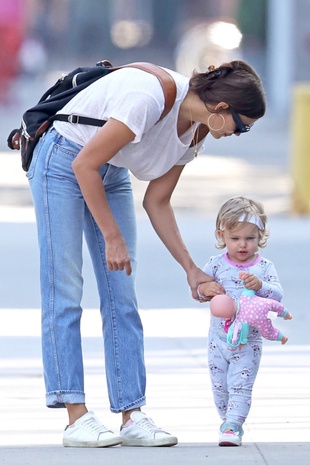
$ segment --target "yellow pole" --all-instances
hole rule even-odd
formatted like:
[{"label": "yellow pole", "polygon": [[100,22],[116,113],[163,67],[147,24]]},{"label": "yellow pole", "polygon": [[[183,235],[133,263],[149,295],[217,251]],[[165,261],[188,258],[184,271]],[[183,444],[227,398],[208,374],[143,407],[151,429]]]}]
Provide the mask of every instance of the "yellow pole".
[{"label": "yellow pole", "polygon": [[302,215],[310,213],[310,84],[302,83],[296,85],[293,91],[292,131],[292,170],[293,190],[292,207],[293,213]]}]

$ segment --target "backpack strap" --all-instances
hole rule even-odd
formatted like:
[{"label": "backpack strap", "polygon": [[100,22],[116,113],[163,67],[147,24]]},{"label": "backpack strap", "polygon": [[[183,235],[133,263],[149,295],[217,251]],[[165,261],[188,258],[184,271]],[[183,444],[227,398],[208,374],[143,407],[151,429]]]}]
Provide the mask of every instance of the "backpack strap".
[{"label": "backpack strap", "polygon": [[[151,63],[143,62],[138,62],[130,64],[111,68],[111,71],[115,71],[124,68],[136,68],[152,74],[157,77],[162,87],[165,99],[165,104],[164,109],[160,117],[159,121],[165,117],[169,113],[173,106],[176,98],[176,85],[174,80],[170,74],[162,68]],[[104,125],[106,121],[105,120],[82,116],[75,114],[56,114],[47,120],[52,124],[55,120],[69,122],[73,124],[82,124],[100,127]],[[44,132],[40,126],[36,134]]]},{"label": "backpack strap", "polygon": [[171,75],[166,71],[162,68],[158,66],[151,63],[143,62],[134,63],[113,68],[111,68],[115,70],[130,67],[136,68],[152,74],[157,77],[162,87],[165,99],[165,106],[160,118],[160,120],[164,118],[169,112],[172,108],[174,104],[176,97],[176,87],[175,82]]},{"label": "backpack strap", "polygon": [[[77,114],[56,114],[54,115],[48,119],[48,122],[52,124],[55,120],[59,121],[68,122],[72,124],[81,124],[93,126],[102,127],[106,122],[106,120],[82,116]],[[38,131],[43,132],[40,130],[41,126],[39,127],[36,133],[37,136]]]}]

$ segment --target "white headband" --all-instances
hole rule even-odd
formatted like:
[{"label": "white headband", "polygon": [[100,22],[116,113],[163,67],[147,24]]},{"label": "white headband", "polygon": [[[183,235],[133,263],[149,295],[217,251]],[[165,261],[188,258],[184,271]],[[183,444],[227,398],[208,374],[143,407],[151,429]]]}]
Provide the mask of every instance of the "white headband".
[{"label": "white headband", "polygon": [[254,214],[247,217],[247,215],[245,214],[243,214],[239,217],[238,222],[246,222],[254,224],[261,230],[263,229],[263,223],[260,217]]}]

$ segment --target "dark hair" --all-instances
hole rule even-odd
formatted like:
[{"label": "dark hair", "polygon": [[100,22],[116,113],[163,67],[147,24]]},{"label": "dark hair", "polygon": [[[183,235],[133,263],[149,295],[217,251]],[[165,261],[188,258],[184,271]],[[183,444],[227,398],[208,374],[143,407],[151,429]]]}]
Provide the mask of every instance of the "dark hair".
[{"label": "dark hair", "polygon": [[189,82],[189,88],[198,95],[205,104],[216,104],[220,102],[225,102],[239,114],[252,118],[260,118],[265,114],[266,108],[266,98],[261,79],[251,66],[243,61],[238,60],[223,64],[217,68],[210,67],[208,72],[202,73],[194,72]]}]

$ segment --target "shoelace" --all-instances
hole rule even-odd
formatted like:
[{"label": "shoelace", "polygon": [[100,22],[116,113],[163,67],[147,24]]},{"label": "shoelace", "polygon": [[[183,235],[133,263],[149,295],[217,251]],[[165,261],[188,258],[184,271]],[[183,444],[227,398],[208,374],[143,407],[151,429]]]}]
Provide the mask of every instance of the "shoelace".
[{"label": "shoelace", "polygon": [[93,432],[97,433],[101,433],[109,431],[104,425],[98,423],[95,418],[92,417],[87,419],[82,423],[85,428]]},{"label": "shoelace", "polygon": [[151,419],[146,417],[140,420],[136,423],[137,425],[145,430],[150,433],[163,432],[165,432],[164,431],[156,426]]}]

